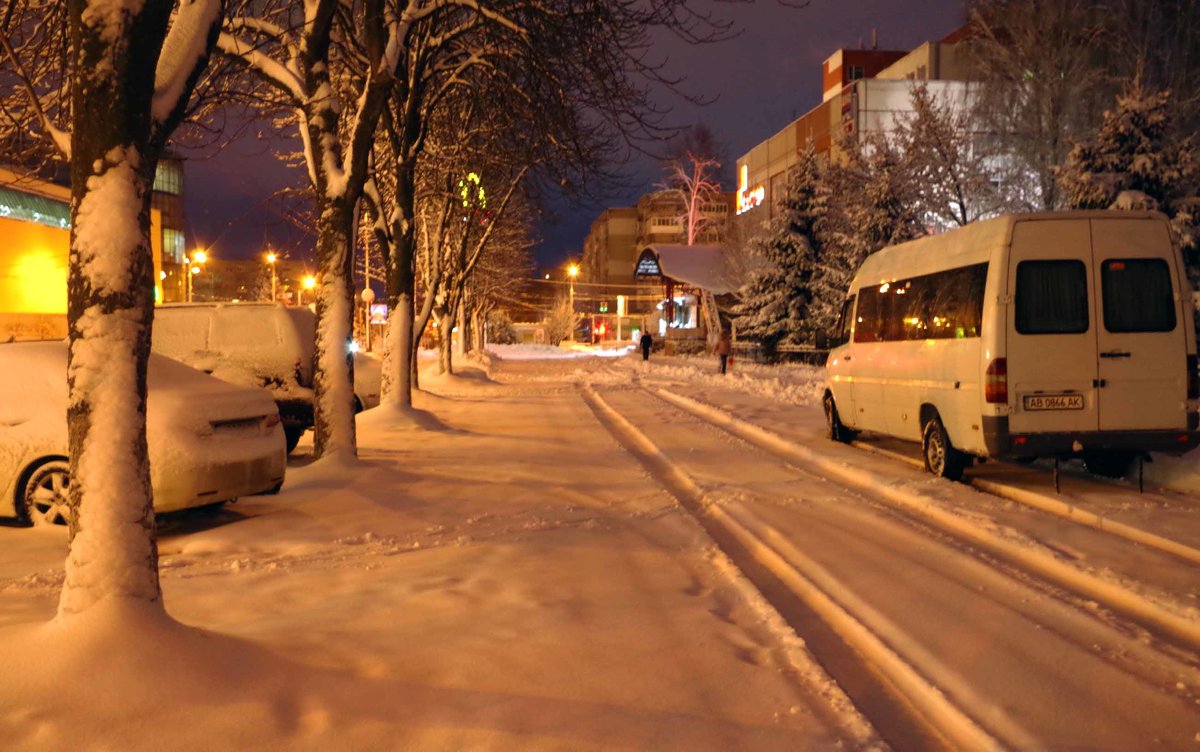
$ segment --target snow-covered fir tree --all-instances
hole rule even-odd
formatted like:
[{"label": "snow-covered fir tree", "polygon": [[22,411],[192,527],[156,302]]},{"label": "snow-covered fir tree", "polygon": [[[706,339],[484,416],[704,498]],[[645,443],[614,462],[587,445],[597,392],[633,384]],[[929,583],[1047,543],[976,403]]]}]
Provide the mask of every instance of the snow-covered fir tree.
[{"label": "snow-covered fir tree", "polygon": [[1083,209],[1158,209],[1170,217],[1185,251],[1195,249],[1200,169],[1192,136],[1178,138],[1173,135],[1169,91],[1146,91],[1136,79],[1129,90],[1118,98],[1114,108],[1105,112],[1102,124],[1094,137],[1075,144],[1059,174],[1060,185],[1069,207]]},{"label": "snow-covered fir tree", "polygon": [[840,160],[830,166],[825,175],[827,191],[837,199],[823,224],[821,263],[811,282],[813,297],[809,312],[809,326],[816,332],[830,332],[836,323],[851,279],[867,256],[887,246],[913,239],[925,234],[917,193],[920,187],[902,154],[881,136],[870,136],[857,143],[850,137],[839,143]]},{"label": "snow-covered fir tree", "polygon": [[810,147],[789,174],[786,194],[779,199],[776,215],[768,222],[766,231],[750,241],[749,250],[758,260],[758,268],[739,292],[740,303],[733,309],[739,336],[760,342],[769,353],[779,344],[805,342],[814,330],[808,320],[808,310],[813,297],[812,280],[821,259],[821,225],[828,213],[828,190],[821,179],[820,170],[815,153]]},{"label": "snow-covered fir tree", "polygon": [[911,93],[912,115],[897,124],[895,135],[917,189],[916,196],[926,223],[942,229],[963,226],[982,218],[1000,213],[1003,208],[1002,195],[992,179],[994,157],[979,147],[980,140],[974,137],[977,126],[972,122],[968,92],[953,100],[948,94],[938,98],[924,85],[915,85]]}]

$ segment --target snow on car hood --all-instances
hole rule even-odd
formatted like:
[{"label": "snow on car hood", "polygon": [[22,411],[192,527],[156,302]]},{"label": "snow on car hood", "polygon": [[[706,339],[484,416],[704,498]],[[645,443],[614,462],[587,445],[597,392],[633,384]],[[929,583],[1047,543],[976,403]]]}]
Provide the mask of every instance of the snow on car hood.
[{"label": "snow on car hood", "polygon": [[[212,421],[228,420],[273,414],[277,410],[267,390],[235,385],[207,375],[162,355],[151,354],[148,367],[147,423],[149,428],[162,423],[205,430]],[[0,421],[13,424],[50,414],[60,417],[65,426],[67,395],[67,342],[37,342],[0,345]]]}]

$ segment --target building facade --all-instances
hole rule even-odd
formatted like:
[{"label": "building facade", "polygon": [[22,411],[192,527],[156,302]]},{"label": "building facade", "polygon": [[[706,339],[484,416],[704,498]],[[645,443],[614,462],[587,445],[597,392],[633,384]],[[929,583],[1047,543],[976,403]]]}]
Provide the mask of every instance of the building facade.
[{"label": "building facade", "polygon": [[910,52],[866,50],[838,50],[823,63],[823,102],[737,159],[736,213],[752,221],[768,218],[786,190],[788,174],[810,143],[818,154],[829,156],[836,154],[842,136],[857,140],[872,134],[887,134],[912,113],[911,94],[914,83],[921,82],[941,105],[956,109],[970,107],[973,72],[961,44],[964,33],[961,28],[939,41],[926,42]]}]

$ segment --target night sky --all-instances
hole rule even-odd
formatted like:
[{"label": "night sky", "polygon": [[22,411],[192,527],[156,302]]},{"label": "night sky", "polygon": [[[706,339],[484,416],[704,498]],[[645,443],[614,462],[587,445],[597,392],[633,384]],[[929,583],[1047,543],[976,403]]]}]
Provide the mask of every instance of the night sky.
[{"label": "night sky", "polygon": [[[739,37],[718,44],[694,47],[670,39],[662,45],[671,71],[688,75],[685,91],[717,100],[700,108],[664,92],[659,102],[673,108],[672,118],[681,125],[705,123],[727,147],[721,177],[732,184],[736,159],[821,101],[821,62],[840,47],[870,46],[872,29],[877,29],[879,49],[910,49],[928,40],[939,39],[962,24],[964,0],[814,0],[804,9],[786,8],[770,0],[759,0],[753,4],[710,3],[743,29]],[[249,258],[269,244],[299,259],[311,258],[312,235],[299,230],[285,218],[292,201],[269,198],[278,189],[290,186],[303,190],[306,178],[300,168],[283,168],[272,154],[269,141],[252,134],[239,139],[216,156],[187,163],[187,213],[194,241],[224,258]],[[626,164],[631,186],[602,202],[576,207],[552,200],[540,229],[542,241],[534,252],[542,265],[554,264],[579,251],[591,221],[607,206],[629,205],[661,179],[657,164],[645,157]]]}]

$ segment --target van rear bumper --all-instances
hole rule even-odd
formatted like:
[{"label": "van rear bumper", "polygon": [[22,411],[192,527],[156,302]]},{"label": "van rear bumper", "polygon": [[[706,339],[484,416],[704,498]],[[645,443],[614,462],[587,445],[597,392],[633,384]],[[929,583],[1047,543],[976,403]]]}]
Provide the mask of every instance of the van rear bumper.
[{"label": "van rear bumper", "polygon": [[984,441],[990,457],[1003,458],[1074,455],[1084,451],[1130,451],[1156,452],[1179,455],[1200,445],[1200,417],[1195,413],[1188,413],[1187,430],[1115,431],[1073,433],[1042,433],[1010,434],[1008,416],[983,416]]}]

